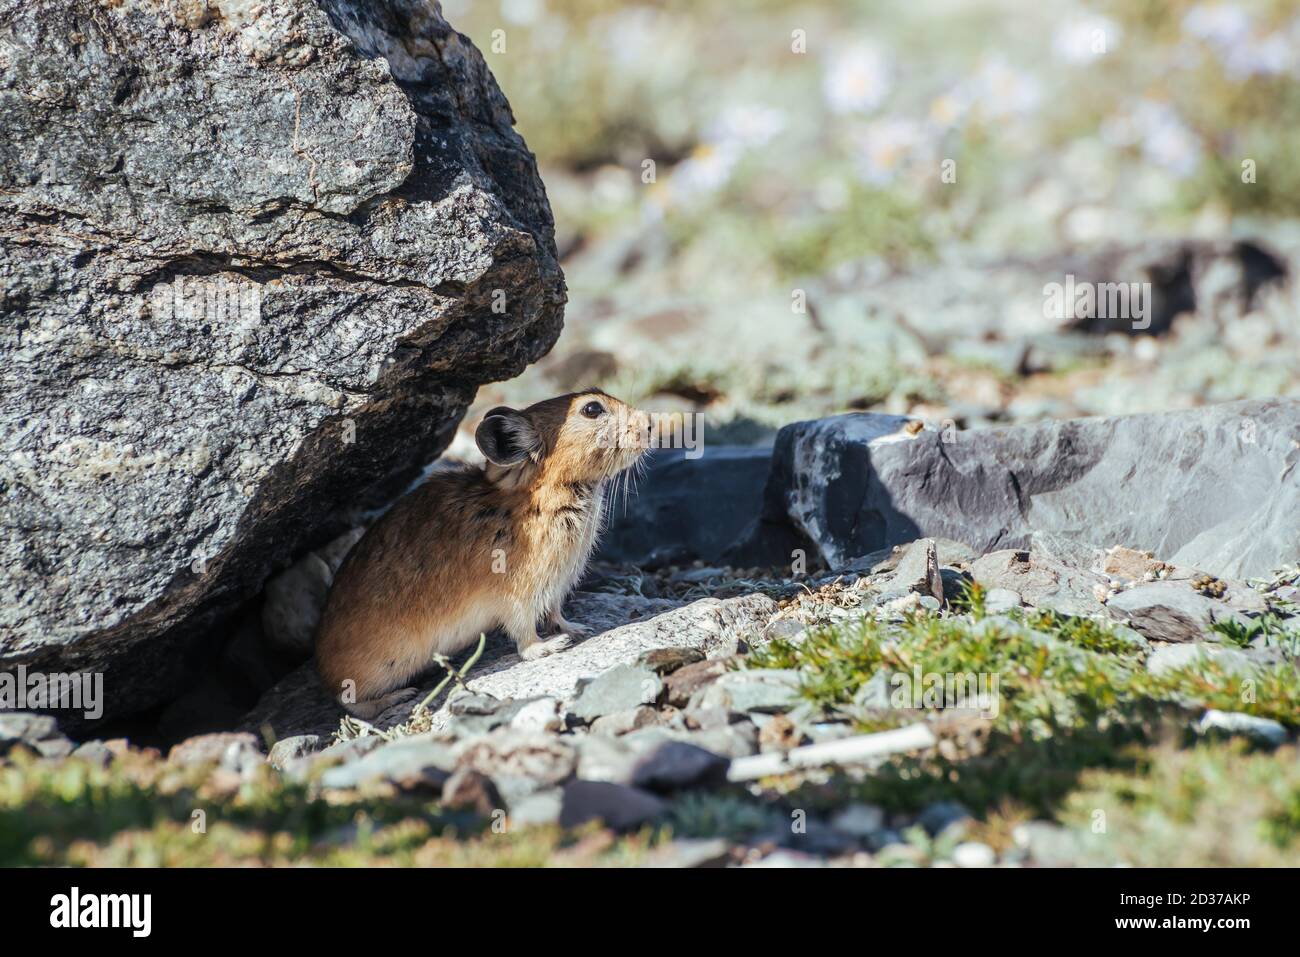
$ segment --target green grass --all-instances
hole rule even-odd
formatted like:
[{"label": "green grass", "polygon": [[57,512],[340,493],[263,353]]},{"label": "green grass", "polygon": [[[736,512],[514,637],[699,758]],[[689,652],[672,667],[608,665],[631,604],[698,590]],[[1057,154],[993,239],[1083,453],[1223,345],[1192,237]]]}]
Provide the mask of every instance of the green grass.
[{"label": "green grass", "polygon": [[655,831],[618,837],[590,827],[566,832],[557,827],[508,828],[499,834],[490,821],[466,812],[446,812],[428,795],[314,794],[308,786],[289,783],[268,767],[243,782],[198,768],[177,769],[145,753],[132,752],[105,768],[72,759],[54,764],[17,752],[0,769],[0,866],[289,866],[535,866],[569,864],[634,864],[642,862],[662,837]]},{"label": "green grass", "polygon": [[[980,591],[972,590],[964,600],[965,614],[955,617],[916,617],[894,624],[870,620],[814,630],[797,644],[781,638],[754,652],[751,666],[799,669],[804,699],[826,711],[850,714],[861,731],[873,731],[929,718],[938,719],[943,742],[934,754],[897,759],[863,780],[838,779],[828,790],[839,801],[847,794],[899,811],[916,811],[935,800],[957,800],[984,814],[1005,806],[1052,818],[1097,770],[1139,781],[1150,763],[1151,748],[1175,749],[1192,741],[1192,721],[1205,708],[1244,712],[1276,720],[1293,729],[1300,723],[1300,676],[1290,662],[1262,669],[1249,676],[1232,673],[1211,660],[1156,676],[1145,671],[1145,651],[1124,628],[1108,622],[1027,610],[1012,617],[986,616]],[[875,674],[911,675],[917,667],[923,674],[981,674],[999,679],[1000,709],[992,720],[966,714],[944,724],[945,715],[888,708],[864,710],[853,706],[854,696]],[[1260,762],[1285,761],[1263,754]]]},{"label": "green grass", "polygon": [[1300,753],[1291,745],[1272,753],[1250,752],[1243,741],[1183,748],[1168,746],[1144,753],[1137,773],[1099,770],[1085,772],[1076,791],[1070,795],[1061,812],[1061,820],[1077,832],[1089,834],[1102,859],[1140,866],[1293,866],[1300,862]]}]

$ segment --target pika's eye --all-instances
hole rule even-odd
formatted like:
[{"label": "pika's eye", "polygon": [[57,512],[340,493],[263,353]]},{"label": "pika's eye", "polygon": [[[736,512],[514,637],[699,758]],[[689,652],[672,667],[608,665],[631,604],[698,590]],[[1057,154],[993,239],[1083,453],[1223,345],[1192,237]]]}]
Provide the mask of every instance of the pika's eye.
[{"label": "pika's eye", "polygon": [[582,415],[588,418],[595,419],[605,413],[605,408],[599,402],[593,401],[586,404],[581,410]]}]

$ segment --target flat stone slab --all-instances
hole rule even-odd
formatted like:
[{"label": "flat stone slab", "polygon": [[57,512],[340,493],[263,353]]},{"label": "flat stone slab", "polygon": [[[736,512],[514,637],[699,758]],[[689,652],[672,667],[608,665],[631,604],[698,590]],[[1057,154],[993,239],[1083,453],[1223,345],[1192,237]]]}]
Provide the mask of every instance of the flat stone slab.
[{"label": "flat stone slab", "polygon": [[[566,700],[574,698],[581,680],[594,678],[619,665],[634,665],[643,654],[657,648],[692,648],[711,658],[733,655],[742,639],[758,642],[765,625],[778,608],[766,595],[756,594],[722,600],[707,598],[683,605],[668,599],[648,599],[637,596],[577,593],[566,606],[566,615],[598,632],[563,652],[530,661],[521,661],[506,638],[497,635],[465,683],[471,692],[500,699],[547,697]],[[299,734],[331,735],[344,712],[323,691],[312,663],[296,670],[266,693],[256,708],[245,717],[241,727],[259,734],[267,726],[276,740]],[[421,684],[419,697],[389,710],[374,723],[383,728],[402,723],[409,717],[411,708],[441,681],[441,672],[436,669]],[[433,730],[442,730],[451,718],[445,704],[433,716]]]},{"label": "flat stone slab", "polygon": [[788,563],[795,548],[813,549],[834,569],[857,557],[923,537],[948,538],[967,543],[980,553],[1029,546],[1036,531],[1086,544],[1149,550],[1166,561],[1234,579],[1261,575],[1296,560],[1300,543],[1300,400],[1276,398],[1231,403],[1175,412],[1043,422],[1024,426],[956,432],[925,429],[912,435],[898,417],[856,413],[785,426],[776,441],[761,517],[728,555],[738,565]]},{"label": "flat stone slab", "polygon": [[1243,626],[1246,621],[1223,601],[1198,593],[1185,581],[1159,581],[1142,585],[1114,596],[1108,603],[1107,610],[1112,617],[1126,621],[1137,631],[1149,639],[1173,642],[1192,642],[1201,640],[1208,635],[1213,624],[1222,621],[1233,621]]},{"label": "flat stone slab", "polygon": [[[726,599],[705,598],[646,620],[627,624],[583,641],[565,652],[532,661],[521,661],[512,654],[478,671],[465,683],[472,692],[499,697],[526,698],[546,695],[563,699],[573,698],[582,679],[593,679],[618,665],[633,665],[642,653],[660,647],[690,647],[700,650],[708,657],[722,657],[734,654],[741,639],[757,640],[769,618],[779,609],[766,595],[755,594]],[[434,729],[441,726],[443,711],[434,715]]]}]

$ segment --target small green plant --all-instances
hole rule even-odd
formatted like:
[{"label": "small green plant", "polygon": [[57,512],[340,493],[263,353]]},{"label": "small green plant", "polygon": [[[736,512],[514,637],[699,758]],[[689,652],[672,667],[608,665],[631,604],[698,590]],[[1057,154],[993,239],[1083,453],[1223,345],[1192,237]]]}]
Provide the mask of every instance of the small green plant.
[{"label": "small green plant", "polygon": [[951,610],[956,614],[969,614],[975,621],[987,617],[986,603],[987,591],[984,586],[973,580],[962,581],[959,587],[959,594],[950,602]]},{"label": "small green plant", "polygon": [[[932,800],[957,799],[974,808],[990,807],[1010,798],[1039,813],[1048,813],[1077,786],[1080,773],[1095,767],[1134,771],[1143,748],[1164,739],[1186,740],[1193,718],[1207,708],[1250,713],[1294,727],[1300,724],[1300,675],[1287,663],[1242,673],[1208,657],[1179,669],[1153,674],[1145,668],[1145,645],[1120,625],[1039,610],[1022,610],[1005,617],[984,617],[979,588],[969,588],[962,599],[969,614],[949,618],[917,617],[897,624],[868,620],[810,630],[797,645],[779,638],[751,655],[751,666],[798,669],[803,697],[824,711],[849,717],[865,732],[917,721],[916,710],[857,706],[854,696],[877,675],[984,675],[997,678],[996,714],[966,719],[971,731],[935,754],[898,759],[852,787],[854,795],[897,809],[917,808]],[[922,715],[925,720],[942,720],[941,708]]]},{"label": "small green plant", "polygon": [[776,820],[772,810],[741,794],[730,793],[687,792],[674,801],[668,813],[668,823],[675,837],[726,837],[733,840],[749,837],[771,828]]},{"label": "small green plant", "polygon": [[1293,620],[1285,619],[1271,611],[1244,622],[1234,619],[1223,619],[1215,622],[1210,626],[1211,630],[1223,636],[1226,641],[1241,647],[1249,646],[1256,638],[1263,638],[1265,643],[1279,647],[1289,656],[1295,658],[1300,652],[1300,629]]}]

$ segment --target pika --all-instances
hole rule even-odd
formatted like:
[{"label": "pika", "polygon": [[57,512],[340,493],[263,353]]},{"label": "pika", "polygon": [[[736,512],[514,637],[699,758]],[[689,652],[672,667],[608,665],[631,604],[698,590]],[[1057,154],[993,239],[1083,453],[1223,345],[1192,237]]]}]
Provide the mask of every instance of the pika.
[{"label": "pika", "polygon": [[[634,466],[651,443],[650,416],[595,388],[542,401],[522,410],[498,406],[487,413],[475,432],[476,442],[486,461],[485,466],[437,473],[401,499],[365,533],[343,562],[330,590],[317,633],[316,664],[325,686],[353,714],[367,719],[416,694],[407,681],[430,667],[434,654],[451,655],[473,643],[483,633],[502,627],[525,660],[562,650],[590,631],[563,618],[561,604],[584,570],[603,526],[610,481]],[[557,634],[542,641],[536,627],[543,619]]]}]

